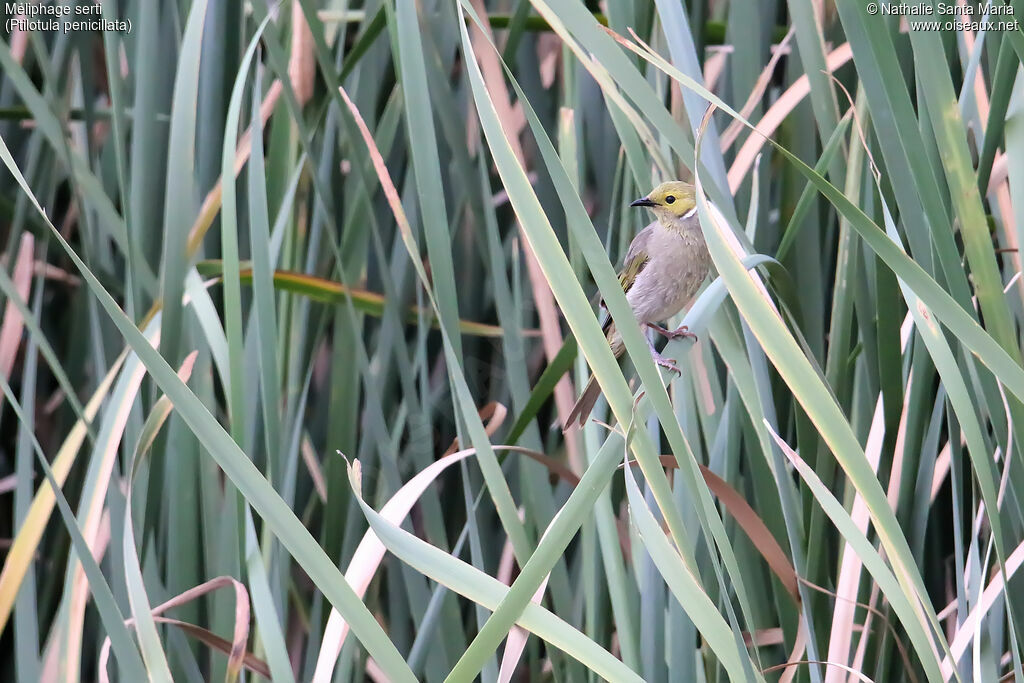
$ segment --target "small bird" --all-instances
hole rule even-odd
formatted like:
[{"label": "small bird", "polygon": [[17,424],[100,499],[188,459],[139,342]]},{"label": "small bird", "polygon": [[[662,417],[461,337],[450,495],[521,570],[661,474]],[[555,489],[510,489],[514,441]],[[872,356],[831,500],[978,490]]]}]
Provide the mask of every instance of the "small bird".
[{"label": "small bird", "polygon": [[[697,218],[694,185],[680,181],[661,183],[646,196],[631,202],[630,207],[649,207],[658,219],[636,234],[627,252],[619,280],[638,324],[646,326],[670,339],[684,337],[697,338],[684,325],[671,331],[657,324],[674,316],[686,306],[697,292],[710,270],[711,259]],[[600,393],[600,388],[593,375],[567,418],[567,429],[576,419],[581,426],[586,422]],[[606,337],[617,359],[623,354],[625,346],[610,316],[603,327]],[[663,357],[648,339],[650,350],[657,364],[678,373],[679,369],[673,360]]]}]

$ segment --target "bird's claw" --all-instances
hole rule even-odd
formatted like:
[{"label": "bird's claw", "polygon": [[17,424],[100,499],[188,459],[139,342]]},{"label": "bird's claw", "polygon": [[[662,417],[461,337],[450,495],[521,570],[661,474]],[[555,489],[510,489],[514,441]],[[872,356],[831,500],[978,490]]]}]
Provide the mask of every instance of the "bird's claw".
[{"label": "bird's claw", "polygon": [[674,360],[663,356],[659,354],[655,354],[654,359],[657,365],[667,369],[680,375],[682,374],[680,369]]},{"label": "bird's claw", "polygon": [[682,338],[687,338],[691,339],[695,342],[699,340],[696,334],[689,331],[688,326],[682,325],[674,330],[669,330],[653,323],[648,323],[648,326],[660,334],[671,340]]},{"label": "bird's claw", "polygon": [[669,336],[670,339],[686,338],[696,342],[698,341],[698,336],[694,333],[690,332],[687,326],[683,325],[672,331]]},{"label": "bird's claw", "polygon": [[682,373],[674,360],[663,356],[658,352],[654,346],[652,341],[649,338],[647,341],[649,349],[653,359],[657,365],[681,375]]},{"label": "bird's claw", "polygon": [[671,358],[667,358],[663,355],[654,350],[653,344],[650,348],[650,354],[658,366],[670,370],[678,375],[682,375],[683,373],[676,364],[676,361]]}]

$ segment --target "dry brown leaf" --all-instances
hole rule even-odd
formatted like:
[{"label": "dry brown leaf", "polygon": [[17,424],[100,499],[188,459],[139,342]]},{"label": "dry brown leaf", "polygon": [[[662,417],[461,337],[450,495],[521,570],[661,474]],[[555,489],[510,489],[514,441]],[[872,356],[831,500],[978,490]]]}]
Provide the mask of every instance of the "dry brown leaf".
[{"label": "dry brown leaf", "polygon": [[[479,410],[478,413],[482,421],[486,420],[485,429],[486,434],[490,439],[503,422],[507,415],[507,408],[501,403],[496,401],[492,401]],[[459,439],[455,438],[442,457],[453,453],[460,449]]]},{"label": "dry brown leaf", "polygon": [[[248,639],[250,623],[249,593],[241,582],[229,576],[220,576],[190,589],[153,608],[151,613],[155,619],[168,610],[185,604],[223,587],[230,587],[234,589],[236,604],[234,633],[230,643],[199,627],[174,620],[174,624],[195,635],[198,629],[218,639],[227,645],[228,661],[228,672],[235,676],[247,662],[246,644]],[[108,636],[102,644],[99,661],[99,675],[101,683],[109,683],[109,676],[107,666],[111,644]],[[133,617],[125,620],[125,626],[132,626],[136,623]],[[157,619],[169,624],[167,620]]]}]

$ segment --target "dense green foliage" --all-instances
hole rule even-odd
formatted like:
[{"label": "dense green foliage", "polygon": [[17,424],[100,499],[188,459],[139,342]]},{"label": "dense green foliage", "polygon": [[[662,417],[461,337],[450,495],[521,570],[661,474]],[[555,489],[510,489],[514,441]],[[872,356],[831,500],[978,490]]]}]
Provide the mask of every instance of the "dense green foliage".
[{"label": "dense green foliage", "polygon": [[[1024,296],[1019,245],[1024,239],[1024,32],[962,26],[926,31],[863,1],[371,0],[356,8],[344,0],[107,0],[101,8],[113,31],[28,30],[8,22],[0,46],[0,302],[0,511],[0,678],[26,683],[42,680],[512,680],[985,680],[1020,677],[1024,632],[1024,370],[1020,354]],[[629,359],[620,369],[601,335],[600,315],[630,316],[614,272],[634,234],[651,218],[627,205],[662,179],[691,179],[716,272],[683,319],[700,341],[672,340],[662,352],[679,360],[680,377],[655,367],[639,329],[621,325]],[[592,423],[563,433],[560,422],[592,371],[604,390]]]}]

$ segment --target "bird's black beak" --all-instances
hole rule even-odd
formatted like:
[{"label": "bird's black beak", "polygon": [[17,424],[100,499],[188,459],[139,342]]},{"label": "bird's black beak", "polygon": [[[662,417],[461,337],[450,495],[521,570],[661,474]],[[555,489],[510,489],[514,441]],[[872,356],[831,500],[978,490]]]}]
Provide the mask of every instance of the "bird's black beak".
[{"label": "bird's black beak", "polygon": [[630,207],[652,207],[656,205],[655,203],[646,197],[641,198],[637,199],[630,203]]}]

